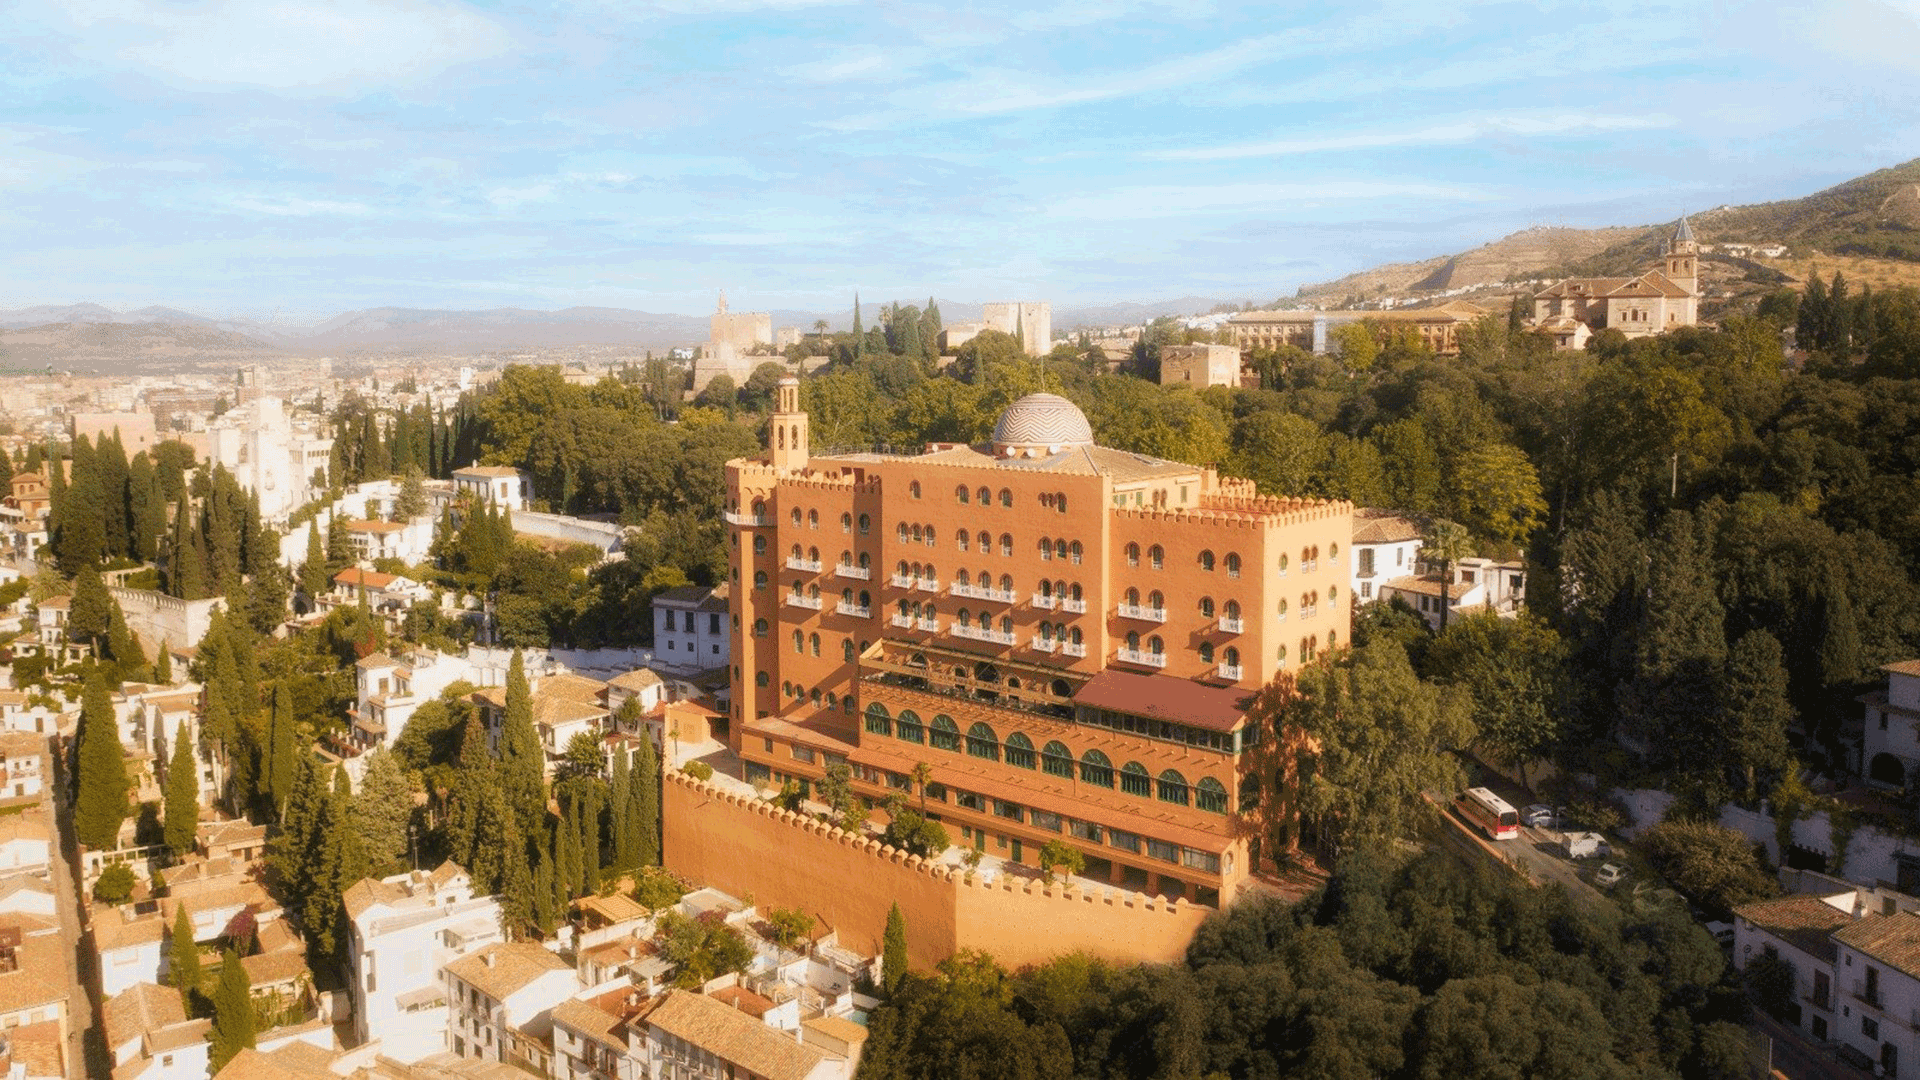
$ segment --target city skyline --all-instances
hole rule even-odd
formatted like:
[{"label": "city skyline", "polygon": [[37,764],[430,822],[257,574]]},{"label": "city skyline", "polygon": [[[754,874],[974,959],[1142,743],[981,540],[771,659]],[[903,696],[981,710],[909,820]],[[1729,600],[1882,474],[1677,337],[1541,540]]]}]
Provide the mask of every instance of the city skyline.
[{"label": "city skyline", "polygon": [[1463,250],[1532,224],[1643,225],[1716,205],[1796,196],[1912,156],[1917,26],[1910,6],[1853,2],[1820,10],[1615,8],[1562,19],[1530,7],[1384,4],[1313,17],[1222,5],[1080,4],[951,11],[784,0],[672,0],[626,8],[580,2],[524,14],[451,1],[165,5],[128,1],[11,10],[15,32],[0,49],[0,90],[10,101],[0,186],[15,259],[0,280],[0,308],[93,301],[121,309],[159,303],[215,316],[315,322],[347,309],[611,306],[699,315],[723,287],[764,308],[839,309],[851,293],[984,300],[1034,294],[1073,304],[1200,294],[1263,300],[1368,266]]}]

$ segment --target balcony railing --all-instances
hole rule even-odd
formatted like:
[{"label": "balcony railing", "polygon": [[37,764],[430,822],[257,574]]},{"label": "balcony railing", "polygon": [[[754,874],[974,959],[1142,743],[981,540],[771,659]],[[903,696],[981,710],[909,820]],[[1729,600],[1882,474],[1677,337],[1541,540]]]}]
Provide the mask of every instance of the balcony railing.
[{"label": "balcony railing", "polygon": [[1054,653],[1059,644],[1055,639],[1042,637],[1037,635],[1031,640],[1031,647],[1039,652]]},{"label": "balcony railing", "polygon": [[958,637],[1003,645],[1014,645],[1016,640],[1014,632],[964,625],[956,625],[951,628],[951,633]]},{"label": "balcony railing", "polygon": [[1061,599],[1060,604],[1061,610],[1070,613],[1084,613],[1088,610],[1085,599]]},{"label": "balcony railing", "polygon": [[891,617],[890,622],[892,626],[904,629],[914,629],[916,622],[913,616],[905,614],[896,613]]},{"label": "balcony railing", "polygon": [[1883,999],[1877,988],[1870,991],[1864,979],[1854,979],[1852,983],[1852,995],[1861,1002],[1873,1008],[1878,1009],[1882,1008]]},{"label": "balcony railing", "polygon": [[1158,668],[1164,668],[1168,662],[1165,653],[1156,653],[1123,647],[1118,652],[1117,659],[1121,662],[1129,663]]},{"label": "balcony railing", "polygon": [[918,579],[915,587],[922,591],[937,593],[941,590],[938,580],[934,578],[928,577]]},{"label": "balcony railing", "polygon": [[1242,678],[1243,668],[1239,665],[1219,664],[1217,668],[1217,674],[1220,678],[1232,681],[1238,681]]},{"label": "balcony railing", "polygon": [[1055,608],[1056,604],[1056,599],[1051,595],[1035,595],[1031,601],[1033,606],[1037,608],[1050,610]]},{"label": "balcony railing", "polygon": [[1167,621],[1165,608],[1156,608],[1123,603],[1118,606],[1119,617],[1136,620],[1163,623]]},{"label": "balcony railing", "polygon": [[836,566],[835,573],[838,577],[862,580],[871,580],[871,569],[842,563]]},{"label": "balcony railing", "polygon": [[1086,657],[1086,647],[1083,642],[1061,642],[1060,650],[1064,655],[1076,657]]},{"label": "balcony railing", "polygon": [[740,512],[726,511],[722,514],[728,524],[739,526],[760,527],[769,527],[773,525],[773,519],[769,516]]},{"label": "balcony railing", "polygon": [[871,610],[870,606],[862,606],[842,601],[836,604],[836,614],[861,618],[871,618]]},{"label": "balcony railing", "polygon": [[957,597],[980,599],[1006,603],[1017,602],[1018,593],[1014,590],[1000,590],[987,586],[954,583],[949,588],[950,595]]},{"label": "balcony railing", "polygon": [[824,601],[818,597],[811,597],[788,594],[785,599],[786,605],[816,610],[822,610]]},{"label": "balcony railing", "polygon": [[1244,628],[1243,619],[1236,617],[1223,617],[1218,620],[1218,628],[1221,632],[1238,634],[1243,632]]},{"label": "balcony railing", "polygon": [[917,629],[927,632],[938,632],[940,628],[940,624],[937,618],[922,618],[917,621]]},{"label": "balcony railing", "polygon": [[820,572],[823,564],[817,559],[807,559],[799,557],[789,556],[785,564],[788,569],[807,572]]},{"label": "balcony railing", "polygon": [[894,587],[904,589],[910,589],[914,587],[916,579],[908,575],[894,574],[891,578],[891,583]]}]

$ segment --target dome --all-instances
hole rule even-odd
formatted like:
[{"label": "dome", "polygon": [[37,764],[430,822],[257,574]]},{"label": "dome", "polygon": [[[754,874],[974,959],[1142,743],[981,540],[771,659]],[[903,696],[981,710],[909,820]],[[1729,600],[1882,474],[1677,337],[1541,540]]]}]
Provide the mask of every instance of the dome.
[{"label": "dome", "polygon": [[1041,392],[1027,395],[1009,404],[997,419],[992,437],[995,455],[1001,457],[1024,456],[1028,457],[1047,456],[1065,449],[1094,445],[1090,425],[1082,411],[1069,400],[1058,395]]}]

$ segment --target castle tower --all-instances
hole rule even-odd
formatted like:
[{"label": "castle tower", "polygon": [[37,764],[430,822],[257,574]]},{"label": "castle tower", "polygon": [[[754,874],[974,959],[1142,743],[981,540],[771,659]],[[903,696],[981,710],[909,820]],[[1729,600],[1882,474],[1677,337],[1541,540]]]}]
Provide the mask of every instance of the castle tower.
[{"label": "castle tower", "polygon": [[1666,276],[1675,283],[1698,296],[1697,268],[1698,246],[1687,218],[1683,214],[1668,245],[1665,268]]},{"label": "castle tower", "polygon": [[800,408],[798,379],[790,375],[781,379],[777,386],[775,409],[769,421],[768,446],[770,462],[778,472],[797,472],[806,470],[809,458],[809,446],[808,415]]}]

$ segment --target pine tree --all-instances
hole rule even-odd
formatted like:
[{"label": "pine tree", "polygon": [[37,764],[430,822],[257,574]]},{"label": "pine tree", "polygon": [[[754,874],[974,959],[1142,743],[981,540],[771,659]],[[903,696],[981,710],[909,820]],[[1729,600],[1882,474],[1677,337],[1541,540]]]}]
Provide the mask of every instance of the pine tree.
[{"label": "pine tree", "polygon": [[882,975],[885,989],[890,993],[897,989],[909,968],[904,918],[896,901],[891,907],[883,937],[883,952]]},{"label": "pine tree", "polygon": [[295,723],[291,690],[284,679],[276,682],[273,690],[269,729],[267,766],[265,770],[266,794],[277,812],[292,793],[294,762],[296,754]]},{"label": "pine tree", "polygon": [[356,560],[353,546],[343,515],[330,515],[326,538],[326,569],[329,577],[353,565]]},{"label": "pine tree", "polygon": [[172,750],[166,762],[166,780],[164,806],[164,837],[166,845],[177,855],[183,855],[192,849],[196,833],[199,810],[198,795],[198,762],[195,752],[188,739],[186,724],[177,724]]},{"label": "pine tree", "polygon": [[635,831],[632,827],[634,815],[628,754],[623,750],[615,753],[610,789],[609,806],[609,828],[615,871],[633,870],[638,866]]},{"label": "pine tree", "polygon": [[355,829],[369,863],[369,872],[373,877],[391,873],[405,865],[413,797],[398,757],[384,748],[378,748],[369,755],[360,790],[352,802]]},{"label": "pine tree", "polygon": [[281,813],[279,830],[269,842],[267,862],[278,879],[281,893],[298,904],[313,893],[318,873],[320,838],[326,816],[325,805],[329,795],[318,767],[310,756],[301,756],[296,764],[292,787]]},{"label": "pine tree", "polygon": [[255,1047],[256,1019],[252,1005],[249,982],[240,957],[234,949],[228,947],[223,956],[221,974],[214,996],[214,1016],[211,1037],[211,1071],[216,1074],[240,1051]]},{"label": "pine tree", "polygon": [[310,604],[327,589],[329,580],[325,550],[316,519],[309,522],[306,554],[300,572],[300,587],[308,598]]},{"label": "pine tree", "polygon": [[395,520],[406,523],[427,513],[429,504],[421,473],[416,469],[408,469],[395,500]]},{"label": "pine tree", "polygon": [[1799,307],[1796,326],[1796,343],[1801,349],[1809,351],[1825,347],[1830,307],[1825,283],[1816,272],[1810,276]]},{"label": "pine tree", "polygon": [[180,991],[190,1015],[193,1009],[193,999],[201,991],[202,967],[187,906],[182,902],[176,908],[176,915],[171,933],[168,984]]},{"label": "pine tree", "polygon": [[643,738],[635,760],[632,778],[632,824],[637,864],[641,866],[660,865],[661,858],[660,764],[650,738]]},{"label": "pine tree", "polygon": [[96,671],[85,688],[77,741],[77,795],[73,818],[75,831],[81,843],[95,850],[111,850],[117,847],[117,836],[128,811],[129,783],[110,694],[103,675]]},{"label": "pine tree", "polygon": [[546,812],[546,795],[544,787],[544,753],[534,726],[530,686],[525,673],[523,654],[517,648],[511,658],[505,689],[504,716],[500,738],[501,784],[508,803],[519,820],[521,836],[530,835]]}]

